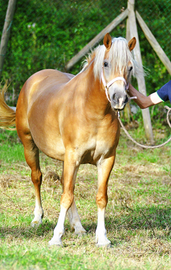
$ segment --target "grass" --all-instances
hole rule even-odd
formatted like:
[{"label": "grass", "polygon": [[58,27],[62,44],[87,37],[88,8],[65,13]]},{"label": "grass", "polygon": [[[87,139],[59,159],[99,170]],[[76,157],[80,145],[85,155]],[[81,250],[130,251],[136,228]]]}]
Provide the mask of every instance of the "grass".
[{"label": "grass", "polygon": [[[0,136],[0,189],[1,193],[0,202],[0,270],[17,270],[72,269],[103,269],[128,270],[141,269],[145,270],[164,269],[171,269],[171,169],[170,160],[171,152],[170,143],[162,148],[153,150],[144,150],[137,147],[125,137],[124,133],[121,133],[120,141],[117,151],[116,162],[110,178],[108,192],[109,200],[106,212],[106,223],[107,235],[112,244],[112,248],[97,248],[95,244],[95,232],[97,221],[97,208],[95,202],[97,187],[97,173],[96,168],[90,165],[81,165],[77,177],[75,196],[77,206],[83,225],[87,232],[84,236],[78,237],[71,232],[68,218],[65,223],[66,232],[63,238],[63,248],[49,247],[47,242],[51,239],[59,214],[61,187],[57,177],[61,175],[62,165],[59,161],[52,160],[41,153],[41,167],[43,174],[42,197],[45,217],[41,226],[36,229],[29,226],[33,217],[34,203],[34,190],[30,178],[30,171],[24,160],[23,148],[14,131],[1,131]],[[143,131],[129,131],[141,141],[143,137]]]}]

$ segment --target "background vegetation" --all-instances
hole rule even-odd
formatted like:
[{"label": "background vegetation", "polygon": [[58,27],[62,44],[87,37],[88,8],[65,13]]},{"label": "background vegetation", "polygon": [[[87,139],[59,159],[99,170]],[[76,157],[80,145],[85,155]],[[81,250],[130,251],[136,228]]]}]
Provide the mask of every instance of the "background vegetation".
[{"label": "background vegetation", "polygon": [[[52,237],[59,213],[61,189],[58,179],[61,174],[62,163],[51,160],[41,153],[41,165],[43,176],[42,194],[45,217],[41,226],[36,230],[30,227],[30,223],[33,217],[34,203],[34,190],[30,178],[30,171],[25,162],[22,145],[19,141],[15,131],[0,131],[0,270],[9,270],[79,269],[152,270],[171,270],[171,210],[170,206],[171,202],[171,169],[170,160],[171,152],[170,143],[163,148],[151,151],[138,148],[129,141],[122,132],[117,152],[116,163],[109,182],[109,201],[106,213],[106,224],[107,234],[112,243],[112,249],[98,249],[94,242],[97,219],[97,208],[95,202],[95,197],[97,189],[97,172],[95,167],[87,165],[81,166],[77,178],[75,194],[76,201],[83,225],[87,231],[86,235],[79,238],[72,233],[67,219],[65,226],[66,232],[63,238],[63,248],[49,247],[48,242]],[[10,82],[9,90],[10,94],[8,102],[15,106],[19,91],[27,78],[33,73],[43,68],[55,68],[64,71],[66,63],[86,44],[119,14],[128,5],[126,0],[115,1],[111,0],[78,1],[68,0],[59,1],[55,0],[18,0],[1,80],[3,84],[7,78]],[[171,4],[169,0],[162,0],[140,1],[136,0],[136,8],[150,28],[167,55],[171,59],[170,42],[170,10]],[[169,75],[153,51],[139,28],[139,33],[144,66],[149,70],[146,78],[148,94],[156,90],[169,80]],[[170,129],[166,127],[163,107],[151,108],[152,121],[156,143],[161,143],[170,133]],[[129,125],[129,131],[141,144],[146,142],[142,126],[137,124],[135,116],[132,116],[133,123]],[[0,7],[0,33],[3,26],[7,5],[7,0],[1,0]],[[125,36],[126,28],[126,20],[112,32],[112,36]],[[70,72],[76,74],[80,69],[82,59]]]},{"label": "background vegetation", "polygon": [[[17,4],[11,30],[11,34],[6,55],[1,81],[4,82],[7,78],[10,82],[9,91],[14,94],[10,96],[11,102],[15,105],[18,94],[24,82],[30,75],[43,68],[54,68],[64,71],[66,63],[107,25],[127,7],[127,0],[116,1],[110,0],[102,0],[90,1],[82,0],[78,1],[72,0],[65,0],[61,1],[57,0],[17,0]],[[147,24],[168,56],[171,57],[170,42],[171,36],[170,25],[171,21],[170,16],[170,12],[171,4],[169,0],[155,0],[149,1],[147,0],[141,1],[136,0],[136,8]],[[147,89],[148,94],[158,89],[169,80],[169,76],[165,68],[151,48],[140,28],[139,29],[139,35],[143,60],[143,64],[148,71],[148,76],[146,77]],[[8,0],[1,0],[0,9],[0,34],[2,32]],[[114,36],[125,36],[126,30],[126,21],[118,26],[111,34]],[[79,72],[82,60],[70,71],[75,74]]]}]

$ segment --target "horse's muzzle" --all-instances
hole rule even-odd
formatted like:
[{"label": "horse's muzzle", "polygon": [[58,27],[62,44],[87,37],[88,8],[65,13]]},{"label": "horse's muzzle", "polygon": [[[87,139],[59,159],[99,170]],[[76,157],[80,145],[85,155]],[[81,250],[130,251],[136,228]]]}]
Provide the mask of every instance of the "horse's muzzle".
[{"label": "horse's muzzle", "polygon": [[115,110],[120,110],[120,111],[124,109],[126,104],[128,101],[128,96],[125,94],[119,95],[116,93],[114,94],[113,95],[111,101],[111,107]]}]

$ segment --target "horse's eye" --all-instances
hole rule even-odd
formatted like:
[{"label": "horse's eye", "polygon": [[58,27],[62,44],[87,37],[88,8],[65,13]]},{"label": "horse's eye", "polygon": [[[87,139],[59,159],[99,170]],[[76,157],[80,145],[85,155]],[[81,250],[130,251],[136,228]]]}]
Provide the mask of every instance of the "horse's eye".
[{"label": "horse's eye", "polygon": [[104,67],[108,67],[108,62],[105,61],[104,63]]},{"label": "horse's eye", "polygon": [[129,71],[130,73],[133,68],[132,65],[130,68],[129,66]]}]

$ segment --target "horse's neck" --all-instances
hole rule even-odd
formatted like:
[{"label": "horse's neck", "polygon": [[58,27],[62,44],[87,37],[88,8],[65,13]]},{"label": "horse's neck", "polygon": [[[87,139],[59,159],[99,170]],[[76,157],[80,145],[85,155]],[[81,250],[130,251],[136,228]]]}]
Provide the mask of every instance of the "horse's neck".
[{"label": "horse's neck", "polygon": [[95,79],[93,71],[93,66],[86,71],[86,83],[87,87],[86,92],[86,105],[92,112],[97,113],[103,115],[111,111],[111,107],[108,101],[106,96],[105,91],[102,87],[102,85],[100,79],[98,78]]}]

